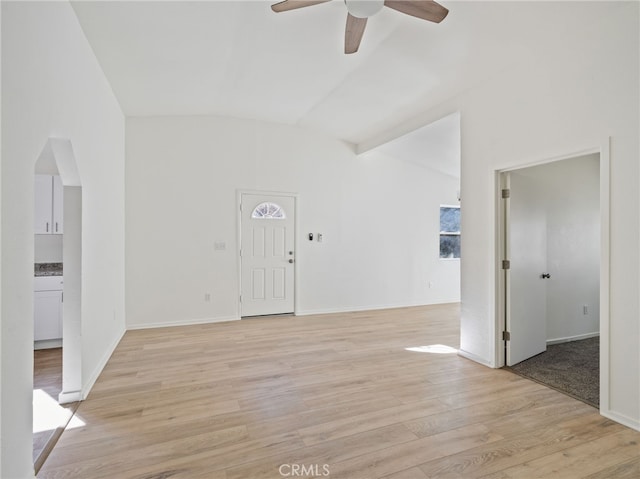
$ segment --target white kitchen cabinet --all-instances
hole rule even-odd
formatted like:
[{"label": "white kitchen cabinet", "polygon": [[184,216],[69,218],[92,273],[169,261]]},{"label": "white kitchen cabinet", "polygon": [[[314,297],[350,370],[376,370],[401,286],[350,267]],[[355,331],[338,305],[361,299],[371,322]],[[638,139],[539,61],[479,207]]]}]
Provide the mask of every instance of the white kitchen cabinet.
[{"label": "white kitchen cabinet", "polygon": [[59,176],[45,175],[35,175],[35,197],[34,230],[35,234],[63,234],[63,186]]},{"label": "white kitchen cabinet", "polygon": [[34,341],[40,341],[58,339],[62,339],[62,291],[43,291],[34,293]]},{"label": "white kitchen cabinet", "polygon": [[53,192],[52,196],[53,200],[52,207],[52,234],[63,234],[63,191],[64,193],[62,182],[60,176],[53,176]]},{"label": "white kitchen cabinet", "polygon": [[53,190],[53,183],[52,176],[48,175],[35,175],[35,201],[34,228],[35,234],[51,234],[52,212]]},{"label": "white kitchen cabinet", "polygon": [[[58,346],[62,336],[63,300],[63,276],[45,276],[43,277],[36,277],[34,283],[34,341],[38,342],[46,341],[50,342],[43,347],[53,347]],[[56,340],[59,342],[51,342]],[[39,348],[36,343],[36,348]]]}]

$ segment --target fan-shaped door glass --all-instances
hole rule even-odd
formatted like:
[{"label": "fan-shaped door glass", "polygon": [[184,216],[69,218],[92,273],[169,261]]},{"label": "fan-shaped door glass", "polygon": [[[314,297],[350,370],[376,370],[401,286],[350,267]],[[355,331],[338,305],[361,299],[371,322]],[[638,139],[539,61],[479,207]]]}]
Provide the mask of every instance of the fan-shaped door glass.
[{"label": "fan-shaped door glass", "polygon": [[286,219],[286,214],[282,207],[276,203],[268,202],[264,202],[255,207],[250,218],[255,219]]}]

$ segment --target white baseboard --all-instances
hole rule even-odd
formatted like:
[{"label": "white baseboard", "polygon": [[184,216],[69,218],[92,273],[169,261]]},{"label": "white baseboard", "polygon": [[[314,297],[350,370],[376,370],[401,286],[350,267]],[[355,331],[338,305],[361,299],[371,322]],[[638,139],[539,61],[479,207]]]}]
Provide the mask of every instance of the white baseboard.
[{"label": "white baseboard", "polygon": [[388,304],[378,305],[356,306],[337,308],[331,308],[312,310],[299,310],[295,312],[295,316],[305,316],[312,315],[331,314],[344,313],[368,311],[404,308],[447,304],[456,304],[460,301],[444,300],[439,302],[421,303],[408,303]]},{"label": "white baseboard", "polygon": [[628,417],[624,415],[610,410],[606,411],[601,409],[600,414],[605,417],[635,430],[640,431],[640,420]]},{"label": "white baseboard", "polygon": [[81,399],[84,400],[88,395],[99,376],[106,365],[111,356],[127,330],[123,328],[109,347],[88,379],[83,385],[81,393]]},{"label": "white baseboard", "polygon": [[51,339],[53,340],[48,340],[34,341],[34,350],[39,350],[57,348],[61,348],[62,346],[62,339]]},{"label": "white baseboard", "polygon": [[58,400],[59,404],[65,404],[79,401],[83,400],[83,396],[82,391],[73,391],[67,392],[63,391],[59,393]]},{"label": "white baseboard", "polygon": [[601,334],[598,332],[591,332],[593,333],[588,333],[572,336],[560,338],[550,339],[549,338],[546,342],[547,345],[559,344],[569,342],[581,340],[599,336]]},{"label": "white baseboard", "polygon": [[160,328],[169,327],[186,326],[233,321],[242,319],[233,315],[228,317],[209,318],[191,319],[166,322],[151,323],[127,325],[127,330],[136,330]]},{"label": "white baseboard", "polygon": [[496,366],[490,361],[474,354],[461,349],[458,350],[458,355],[465,358],[491,368],[495,368]]}]

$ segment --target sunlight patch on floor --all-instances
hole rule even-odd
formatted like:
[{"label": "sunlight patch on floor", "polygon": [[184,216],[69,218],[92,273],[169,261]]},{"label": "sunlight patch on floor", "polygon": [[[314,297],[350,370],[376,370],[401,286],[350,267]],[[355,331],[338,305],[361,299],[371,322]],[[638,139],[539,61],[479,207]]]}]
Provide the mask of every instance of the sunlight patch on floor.
[{"label": "sunlight patch on floor", "polygon": [[434,345],[422,346],[405,348],[405,350],[415,352],[419,352],[437,354],[457,354],[458,350],[452,347],[440,344],[436,344]]},{"label": "sunlight patch on floor", "polygon": [[76,416],[72,417],[73,413],[71,410],[63,407],[53,398],[40,388],[33,390],[33,433],[52,430],[62,427],[72,428],[86,425],[81,419]]}]

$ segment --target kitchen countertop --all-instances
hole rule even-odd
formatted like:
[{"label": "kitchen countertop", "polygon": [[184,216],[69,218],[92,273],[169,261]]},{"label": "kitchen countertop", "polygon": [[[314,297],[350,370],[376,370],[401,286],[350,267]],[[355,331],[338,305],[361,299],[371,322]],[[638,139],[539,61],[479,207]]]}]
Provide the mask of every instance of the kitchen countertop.
[{"label": "kitchen countertop", "polygon": [[34,273],[36,277],[39,276],[63,276],[63,263],[35,263]]}]

